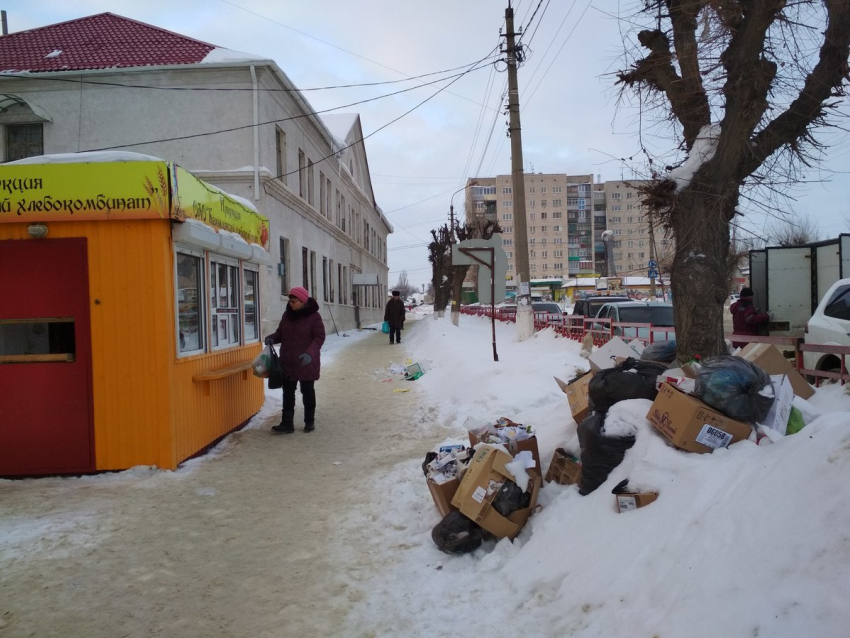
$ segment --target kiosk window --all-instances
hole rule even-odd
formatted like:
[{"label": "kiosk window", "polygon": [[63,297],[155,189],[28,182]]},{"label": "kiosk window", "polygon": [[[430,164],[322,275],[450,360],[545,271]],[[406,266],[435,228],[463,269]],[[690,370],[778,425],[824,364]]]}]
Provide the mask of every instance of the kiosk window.
[{"label": "kiosk window", "polygon": [[258,303],[258,272],[247,268],[243,270],[244,276],[244,295],[245,341],[259,340]]},{"label": "kiosk window", "polygon": [[197,256],[177,252],[176,259],[177,279],[178,337],[178,353],[184,353],[202,350],[204,346],[204,334],[202,316],[202,259]]},{"label": "kiosk window", "polygon": [[218,257],[211,257],[210,261],[211,321],[212,344],[215,349],[239,344],[240,333],[239,312],[239,270],[237,266],[220,261]]},{"label": "kiosk window", "polygon": [[75,362],[75,345],[74,318],[61,318],[11,319],[0,320],[0,364],[10,363]]}]

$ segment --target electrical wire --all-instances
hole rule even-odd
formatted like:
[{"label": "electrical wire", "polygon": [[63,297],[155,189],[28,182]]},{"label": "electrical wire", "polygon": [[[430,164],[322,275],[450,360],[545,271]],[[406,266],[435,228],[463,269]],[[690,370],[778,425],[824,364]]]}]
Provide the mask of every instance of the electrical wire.
[{"label": "electrical wire", "polygon": [[[161,86],[100,81],[69,78],[50,77],[43,74],[3,73],[0,79],[8,78],[68,83],[121,88],[172,91],[248,92],[255,90],[251,87],[187,87]],[[261,89],[267,93],[297,93],[348,88],[368,87],[395,84],[423,78],[452,72],[469,67],[478,62],[473,62],[449,69],[406,77],[401,79],[376,82],[336,85],[320,87],[301,88]],[[418,86],[427,86],[425,83]]]},{"label": "electrical wire", "polygon": [[[486,67],[478,66],[469,69],[462,73],[432,81],[428,83],[363,100],[358,101],[344,105],[318,111],[314,111],[286,118],[271,120],[255,124],[251,124],[200,133],[119,145],[110,146],[92,149],[87,149],[87,152],[110,150],[189,139],[237,131],[309,117],[383,99],[389,97],[414,90],[452,78],[451,82],[446,86],[450,86],[459,79],[471,72]],[[444,90],[445,87],[419,104],[416,108]],[[475,64],[479,64],[488,58],[484,58]],[[340,150],[344,150],[354,144],[352,144]]]}]

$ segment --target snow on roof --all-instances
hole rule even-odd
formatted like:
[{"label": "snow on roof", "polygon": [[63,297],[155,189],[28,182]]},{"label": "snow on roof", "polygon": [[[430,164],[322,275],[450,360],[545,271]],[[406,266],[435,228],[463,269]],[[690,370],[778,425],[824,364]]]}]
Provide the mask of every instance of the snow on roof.
[{"label": "snow on roof", "polygon": [[358,116],[356,113],[327,113],[320,116],[325,125],[329,131],[337,140],[341,146],[346,146],[345,141],[350,131],[355,124]]},{"label": "snow on roof", "polygon": [[719,124],[703,126],[698,134],[694,144],[689,153],[687,160],[680,166],[670,171],[668,178],[676,183],[678,191],[688,186],[694,175],[700,168],[704,164],[712,159],[716,151],[721,128]]},{"label": "snow on roof", "polygon": [[267,58],[253,54],[231,50],[225,48],[217,47],[208,53],[201,62],[205,64],[236,62],[251,62],[261,60],[267,60]]},{"label": "snow on roof", "polygon": [[107,12],[95,15],[15,33],[0,37],[0,72],[39,72],[195,64],[202,62],[216,47],[212,45],[144,23]]},{"label": "snow on roof", "polygon": [[7,163],[8,165],[23,164],[50,164],[73,163],[118,162],[165,162],[162,158],[133,152],[121,151],[90,151],[90,152],[51,154],[25,158]]}]

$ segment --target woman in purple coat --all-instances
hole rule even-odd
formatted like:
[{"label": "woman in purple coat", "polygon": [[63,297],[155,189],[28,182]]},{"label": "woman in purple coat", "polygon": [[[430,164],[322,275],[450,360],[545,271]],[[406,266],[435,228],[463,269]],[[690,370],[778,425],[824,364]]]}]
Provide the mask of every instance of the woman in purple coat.
[{"label": "woman in purple coat", "polygon": [[289,302],[276,331],[264,339],[267,344],[280,343],[280,361],[284,371],[283,392],[283,410],[281,423],[271,428],[274,433],[283,434],[294,433],[295,391],[299,383],[304,407],[304,432],[310,432],[314,430],[316,402],[314,383],[320,378],[320,350],[325,338],[325,331],[318,304],[303,287],[293,287],[289,293]]}]

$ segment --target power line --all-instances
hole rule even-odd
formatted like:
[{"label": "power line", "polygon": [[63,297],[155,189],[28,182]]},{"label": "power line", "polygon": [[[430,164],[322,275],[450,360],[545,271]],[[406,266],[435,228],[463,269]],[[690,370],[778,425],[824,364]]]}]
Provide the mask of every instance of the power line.
[{"label": "power line", "polygon": [[[407,76],[408,74],[371,59],[365,57],[299,30],[270,18],[261,14],[235,4],[226,0],[219,0],[222,2],[231,6],[288,29],[349,54],[361,59],[372,63],[399,74]],[[474,103],[474,101],[461,95],[449,92],[452,95],[461,99]]]},{"label": "power line", "polygon": [[[83,84],[120,88],[172,91],[247,92],[255,90],[251,87],[186,87],[162,86],[76,79],[72,78],[49,77],[45,75],[8,73],[10,74],[2,74],[1,78],[8,78],[72,83],[76,85]],[[387,81],[304,88],[284,88],[276,89],[264,88],[263,91],[269,93],[301,93],[311,91],[331,90],[346,88],[368,87],[400,83],[432,76],[448,73],[469,67],[478,62],[473,62],[449,69]],[[427,86],[427,84],[420,84],[419,86]]]},{"label": "power line", "polygon": [[[189,139],[243,130],[261,126],[289,121],[312,116],[366,103],[393,96],[449,79],[454,78],[447,86],[449,86],[468,73],[485,67],[473,67],[462,73],[435,80],[431,82],[375,97],[332,108],[310,112],[295,116],[267,121],[256,124],[250,124],[207,132],[154,140],[110,146],[92,149],[87,149],[87,152],[110,150]],[[419,104],[423,104],[445,89],[441,89],[436,93]],[[475,64],[479,64],[488,58],[484,58]],[[345,150],[349,146],[339,150]]]}]

